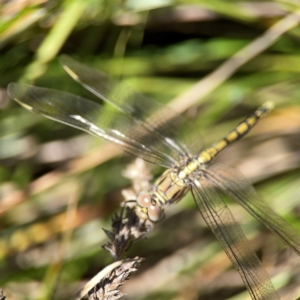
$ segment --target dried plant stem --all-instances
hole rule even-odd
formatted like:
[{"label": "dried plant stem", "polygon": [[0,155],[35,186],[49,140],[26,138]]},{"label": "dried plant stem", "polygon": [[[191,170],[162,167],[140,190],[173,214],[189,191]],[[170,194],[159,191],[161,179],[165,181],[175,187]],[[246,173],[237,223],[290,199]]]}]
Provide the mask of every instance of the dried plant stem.
[{"label": "dried plant stem", "polygon": [[5,300],[6,298],[4,295],[3,289],[0,287],[0,300]]},{"label": "dried plant stem", "polygon": [[152,222],[140,219],[135,212],[135,207],[137,195],[142,191],[150,189],[150,181],[152,177],[143,160],[137,158],[133,163],[128,166],[123,175],[132,181],[132,188],[122,191],[125,199],[124,205],[120,214],[115,214],[112,218],[112,227],[111,231],[103,229],[110,241],[102,246],[108,251],[115,261],[115,262],[105,268],[89,281],[71,300],[78,300],[88,293],[91,300],[113,300],[120,299],[124,294],[119,291],[119,288],[130,275],[137,270],[137,268],[143,259],[138,257],[131,259],[120,260],[126,250],[128,250],[132,243],[146,236],[152,230],[153,226]]},{"label": "dried plant stem", "polygon": [[84,296],[101,281],[101,280],[115,269],[120,266],[121,266],[123,261],[117,261],[107,266],[107,267],[102,270],[87,283],[75,296],[70,299],[73,300],[79,300]]}]

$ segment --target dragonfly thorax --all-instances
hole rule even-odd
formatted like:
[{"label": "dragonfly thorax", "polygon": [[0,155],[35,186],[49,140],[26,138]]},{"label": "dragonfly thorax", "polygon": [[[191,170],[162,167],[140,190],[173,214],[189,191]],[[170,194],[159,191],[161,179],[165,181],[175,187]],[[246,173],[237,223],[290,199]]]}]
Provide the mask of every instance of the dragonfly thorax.
[{"label": "dragonfly thorax", "polygon": [[154,222],[158,222],[163,219],[164,215],[164,211],[163,206],[167,204],[171,204],[177,202],[182,199],[185,194],[190,190],[189,178],[185,175],[183,179],[178,176],[183,172],[187,174],[193,172],[191,162],[184,167],[180,168],[168,169],[156,180],[152,188],[149,192],[142,191],[138,196],[136,202],[136,206],[135,210],[137,215],[142,219],[147,220]]},{"label": "dragonfly thorax", "polygon": [[184,195],[188,192],[189,188],[188,178],[180,178],[178,175],[181,171],[177,169],[168,169],[157,179],[152,188],[151,193],[154,200],[161,206],[168,204],[171,204],[177,202],[182,199]]}]

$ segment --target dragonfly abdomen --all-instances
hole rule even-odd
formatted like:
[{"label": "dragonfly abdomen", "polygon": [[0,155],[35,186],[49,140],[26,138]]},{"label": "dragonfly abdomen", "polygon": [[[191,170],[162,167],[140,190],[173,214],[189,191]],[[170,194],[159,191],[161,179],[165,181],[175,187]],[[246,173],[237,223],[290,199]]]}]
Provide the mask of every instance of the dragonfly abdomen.
[{"label": "dragonfly abdomen", "polygon": [[274,105],[271,101],[268,101],[256,110],[256,111],[241,122],[231,131],[222,139],[216,143],[211,147],[201,152],[198,158],[199,163],[209,163],[224,149],[229,145],[245,136],[258,121],[273,109]]}]

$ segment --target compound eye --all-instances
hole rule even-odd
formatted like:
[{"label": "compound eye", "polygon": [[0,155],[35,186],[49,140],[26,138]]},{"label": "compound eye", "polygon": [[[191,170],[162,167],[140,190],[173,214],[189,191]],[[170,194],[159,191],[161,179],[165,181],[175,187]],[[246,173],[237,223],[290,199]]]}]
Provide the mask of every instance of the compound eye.
[{"label": "compound eye", "polygon": [[146,207],[146,208],[150,207],[151,203],[151,199],[150,195],[146,192],[143,191],[138,195],[137,200],[137,204],[142,207]]},{"label": "compound eye", "polygon": [[163,209],[159,206],[155,205],[157,206],[151,205],[148,209],[148,215],[150,220],[154,222],[157,222],[163,219],[164,215]]}]

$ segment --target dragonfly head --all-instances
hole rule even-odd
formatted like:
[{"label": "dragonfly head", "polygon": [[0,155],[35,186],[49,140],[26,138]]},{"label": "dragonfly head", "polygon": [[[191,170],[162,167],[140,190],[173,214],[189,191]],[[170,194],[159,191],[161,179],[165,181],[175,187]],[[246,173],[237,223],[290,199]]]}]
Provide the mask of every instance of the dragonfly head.
[{"label": "dragonfly head", "polygon": [[145,220],[149,219],[151,221],[155,223],[161,221],[164,217],[164,211],[162,207],[153,201],[153,200],[148,192],[143,191],[138,195],[137,200],[137,205],[135,210],[138,217]]}]

